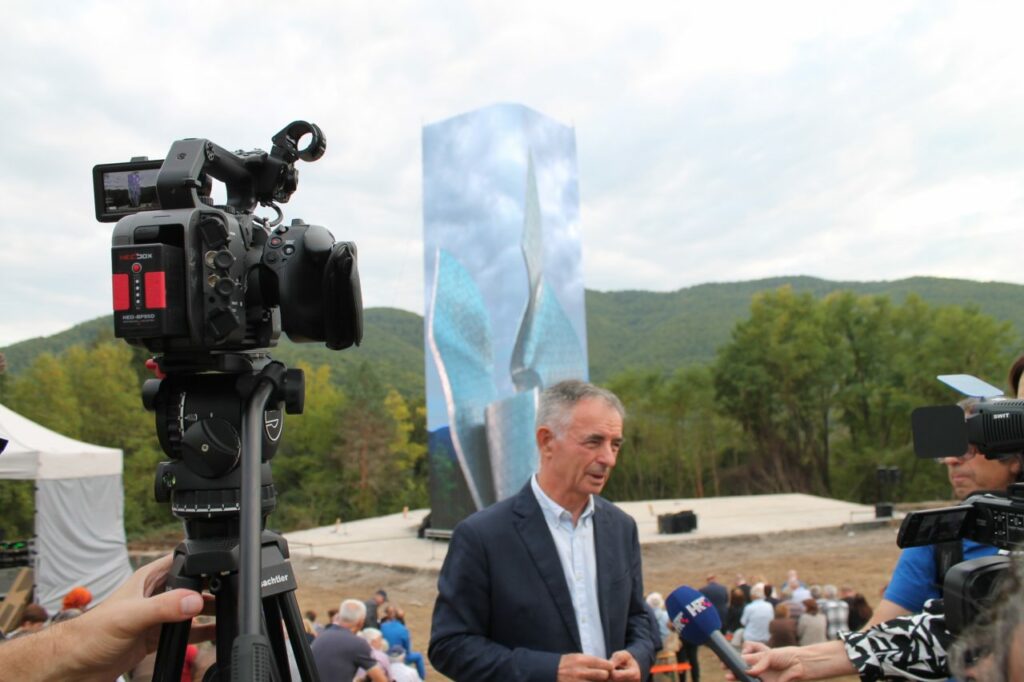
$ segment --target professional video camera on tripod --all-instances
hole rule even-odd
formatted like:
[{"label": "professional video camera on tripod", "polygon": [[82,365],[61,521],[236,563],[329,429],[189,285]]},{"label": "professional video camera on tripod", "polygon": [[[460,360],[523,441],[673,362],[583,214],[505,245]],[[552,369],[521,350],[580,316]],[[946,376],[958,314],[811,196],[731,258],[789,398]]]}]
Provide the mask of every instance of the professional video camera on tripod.
[{"label": "professional video camera on tripod", "polygon": [[[211,591],[216,597],[217,662],[205,680],[290,680],[282,621],[303,680],[318,680],[294,595],[296,586],[284,538],[264,528],[277,500],[269,465],[282,435],[283,413],[301,414],[304,397],[303,374],[271,359],[266,349],[276,344],[282,330],[294,341],[324,342],[335,351],[361,343],[362,305],[354,243],[336,241],[327,229],[295,220],[286,226],[277,204],[287,202],[297,186],[296,160],[316,161],[327,147],[318,126],[297,120],[272,137],[272,151],[229,152],[206,139],[184,139],[174,142],[164,161],[139,160],[95,166],[93,176],[97,220],[117,223],[111,238],[115,335],[156,354],[148,364],[160,378],[144,383],[143,404],[155,413],[160,446],[171,459],[158,465],[154,492],[184,524],[185,540],[176,548],[167,586]],[[157,653],[154,681],[180,680],[190,624],[164,625]],[[215,206],[210,194],[214,178],[225,184],[226,204]],[[277,213],[273,221],[253,215],[258,204]]]}]

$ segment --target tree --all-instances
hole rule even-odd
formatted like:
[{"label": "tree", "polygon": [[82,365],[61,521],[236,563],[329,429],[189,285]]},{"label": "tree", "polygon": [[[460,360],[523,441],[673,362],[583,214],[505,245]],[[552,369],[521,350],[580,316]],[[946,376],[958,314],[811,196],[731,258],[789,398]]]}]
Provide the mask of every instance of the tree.
[{"label": "tree", "polygon": [[272,517],[275,524],[282,527],[321,525],[345,514],[338,501],[345,496],[341,462],[334,457],[340,440],[339,418],[346,401],[344,393],[331,381],[331,369],[324,364],[314,369],[301,361],[296,367],[304,372],[306,390],[303,415],[286,415],[282,441],[273,462],[273,471],[278,494],[278,509]]},{"label": "tree", "polygon": [[427,488],[426,468],[427,448],[424,442],[415,440],[416,430],[415,416],[425,420],[425,410],[423,406],[419,407],[419,415],[413,411],[399,392],[391,387],[385,397],[384,405],[394,425],[394,436],[389,448],[389,453],[397,478],[396,485],[392,487],[392,494],[387,495],[389,505],[416,508],[429,505],[429,496]]},{"label": "tree", "polygon": [[1000,376],[1009,363],[1009,349],[1015,340],[1009,323],[1001,323],[971,307],[948,306],[931,308],[914,295],[897,307],[886,297],[837,292],[820,301],[782,289],[757,296],[752,305],[750,318],[735,327],[730,343],[720,349],[715,368],[715,384],[720,408],[737,417],[753,446],[746,451],[766,490],[831,491],[843,497],[870,501],[876,491],[875,468],[880,465],[901,467],[903,491],[931,495],[949,490],[940,469],[912,456],[909,413],[919,405],[953,402],[958,396],[935,380],[936,374],[971,373],[985,377]]},{"label": "tree", "polygon": [[77,439],[81,437],[82,421],[79,403],[68,373],[63,363],[48,352],[39,355],[25,371],[11,382],[8,405],[22,416],[63,435]]},{"label": "tree", "polygon": [[713,372],[716,395],[720,408],[739,422],[748,441],[752,480],[765,492],[809,491],[827,494],[830,490],[829,471],[830,436],[829,415],[835,399],[837,374],[836,353],[825,330],[821,306],[808,294],[797,295],[787,286],[776,291],[758,294],[752,302],[750,318],[736,325],[732,333],[731,341],[719,350]]}]

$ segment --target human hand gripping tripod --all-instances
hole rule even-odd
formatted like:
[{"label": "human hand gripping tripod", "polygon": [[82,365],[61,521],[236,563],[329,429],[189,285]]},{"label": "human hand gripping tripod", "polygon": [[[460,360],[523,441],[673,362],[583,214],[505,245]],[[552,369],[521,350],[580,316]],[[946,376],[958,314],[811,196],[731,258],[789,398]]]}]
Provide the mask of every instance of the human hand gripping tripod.
[{"label": "human hand gripping tripod", "polygon": [[[159,464],[155,483],[157,501],[170,501],[173,514],[184,521],[186,539],[176,547],[166,589],[184,588],[209,592],[216,597],[216,663],[203,680],[290,680],[284,626],[302,681],[319,681],[294,594],[297,585],[288,558],[288,545],[282,536],[265,529],[267,516],[277,504],[269,464],[282,434],[282,408],[290,414],[302,413],[304,388],[302,370],[292,370],[262,354],[234,354],[211,357],[219,372],[201,374],[211,366],[161,367],[169,376],[146,382],[142,397],[147,408],[156,411],[160,443],[175,459]],[[189,621],[162,626],[153,679],[158,682],[179,681],[191,627]]]}]

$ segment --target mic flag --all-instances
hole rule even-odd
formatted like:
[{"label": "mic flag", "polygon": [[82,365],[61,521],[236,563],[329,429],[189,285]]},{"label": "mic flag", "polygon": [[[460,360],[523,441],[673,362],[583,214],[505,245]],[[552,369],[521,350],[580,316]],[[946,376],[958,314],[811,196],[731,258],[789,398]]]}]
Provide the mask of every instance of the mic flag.
[{"label": "mic flag", "polygon": [[666,608],[679,636],[689,643],[699,645],[705,644],[712,633],[721,629],[721,621],[716,610],[709,600],[701,593],[689,586],[681,586],[671,593],[666,600]]},{"label": "mic flag", "polygon": [[721,620],[714,606],[703,594],[690,586],[680,586],[666,598],[666,606],[670,620],[679,636],[686,642],[696,645],[706,645],[729,669],[739,682],[756,682],[757,678],[752,678],[746,671],[748,667],[734,647],[725,638],[720,631]]}]

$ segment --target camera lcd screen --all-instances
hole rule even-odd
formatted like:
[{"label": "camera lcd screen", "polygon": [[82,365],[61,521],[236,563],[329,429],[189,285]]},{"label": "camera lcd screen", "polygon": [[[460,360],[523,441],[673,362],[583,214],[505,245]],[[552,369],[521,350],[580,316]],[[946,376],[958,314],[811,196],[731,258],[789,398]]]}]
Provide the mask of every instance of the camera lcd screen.
[{"label": "camera lcd screen", "polygon": [[906,517],[899,531],[897,539],[897,545],[902,548],[932,544],[960,539],[964,536],[965,524],[971,511],[969,506],[953,508],[946,508],[913,512]]},{"label": "camera lcd screen", "polygon": [[162,161],[157,160],[115,164],[107,164],[94,167],[93,178],[97,220],[104,222],[113,222],[125,216],[142,211],[158,210],[161,208],[156,190],[157,178]]}]

